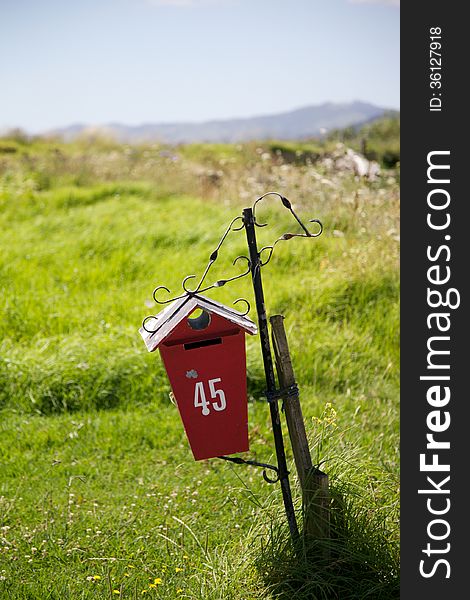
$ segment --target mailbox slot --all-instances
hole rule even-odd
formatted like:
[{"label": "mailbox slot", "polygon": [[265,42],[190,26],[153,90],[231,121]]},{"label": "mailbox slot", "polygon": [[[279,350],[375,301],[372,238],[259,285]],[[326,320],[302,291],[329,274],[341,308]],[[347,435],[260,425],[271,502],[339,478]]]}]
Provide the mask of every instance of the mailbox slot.
[{"label": "mailbox slot", "polygon": [[[204,335],[193,336],[185,339],[179,336],[175,336],[175,339],[165,342],[162,345],[166,347],[180,346],[184,346],[185,349],[189,349],[223,343],[224,338],[226,338],[237,335],[240,330],[238,329],[225,329],[225,328],[218,331],[209,332]],[[215,335],[219,336],[217,338],[213,337]],[[223,340],[221,342],[217,340]]]},{"label": "mailbox slot", "polygon": [[220,344],[222,343],[222,338],[220,337],[218,338],[217,338],[188,343],[184,344],[184,349],[186,350],[190,350],[199,348],[209,346]]}]

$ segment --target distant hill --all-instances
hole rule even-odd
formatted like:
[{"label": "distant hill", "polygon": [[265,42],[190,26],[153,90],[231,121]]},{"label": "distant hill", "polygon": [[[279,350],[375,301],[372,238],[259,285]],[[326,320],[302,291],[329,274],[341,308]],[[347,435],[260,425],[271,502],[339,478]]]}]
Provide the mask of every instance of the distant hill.
[{"label": "distant hill", "polygon": [[192,122],[170,123],[146,123],[136,126],[130,126],[118,123],[111,123],[101,126],[92,126],[77,124],[50,132],[67,140],[72,140],[81,135],[101,133],[110,135],[118,141],[130,143],[144,142],[181,143],[210,142],[239,142],[268,139],[287,140],[297,140],[320,136],[332,130],[352,126],[357,126],[374,120],[389,112],[384,108],[360,101],[346,103],[324,103],[277,114],[256,117],[209,121],[197,123]]}]

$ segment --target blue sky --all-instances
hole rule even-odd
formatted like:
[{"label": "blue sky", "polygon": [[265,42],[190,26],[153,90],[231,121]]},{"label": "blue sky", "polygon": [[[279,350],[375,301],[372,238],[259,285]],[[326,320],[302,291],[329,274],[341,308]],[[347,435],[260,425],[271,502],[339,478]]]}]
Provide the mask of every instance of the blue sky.
[{"label": "blue sky", "polygon": [[31,132],[38,132],[73,123],[101,124],[116,121],[128,124],[148,122],[193,121],[274,113],[326,101],[342,102],[358,99],[386,107],[399,108],[399,0],[0,0],[0,129],[19,126]]}]

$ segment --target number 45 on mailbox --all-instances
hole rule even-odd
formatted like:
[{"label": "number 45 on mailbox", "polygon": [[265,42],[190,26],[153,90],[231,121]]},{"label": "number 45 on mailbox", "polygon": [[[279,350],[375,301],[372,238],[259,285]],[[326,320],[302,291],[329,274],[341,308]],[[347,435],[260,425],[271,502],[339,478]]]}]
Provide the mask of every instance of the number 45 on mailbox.
[{"label": "number 45 on mailbox", "polygon": [[246,372],[245,333],[254,334],[258,332],[255,323],[239,312],[198,294],[187,294],[174,301],[139,330],[150,352],[159,349],[194,457],[199,460],[242,452],[249,450]]}]

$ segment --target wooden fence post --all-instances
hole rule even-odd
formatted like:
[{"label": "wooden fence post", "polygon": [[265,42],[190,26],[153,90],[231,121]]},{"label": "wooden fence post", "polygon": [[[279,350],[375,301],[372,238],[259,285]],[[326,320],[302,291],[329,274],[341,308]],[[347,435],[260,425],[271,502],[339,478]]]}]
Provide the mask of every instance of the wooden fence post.
[{"label": "wooden fence post", "polygon": [[328,539],[330,535],[330,500],[328,482],[328,476],[320,470],[313,467],[298,392],[294,386],[295,378],[282,315],[273,315],[270,319],[274,352],[280,387],[283,390],[290,390],[290,394],[286,391],[283,397],[285,414],[297,472],[302,492],[304,524],[304,534],[316,539]]}]

